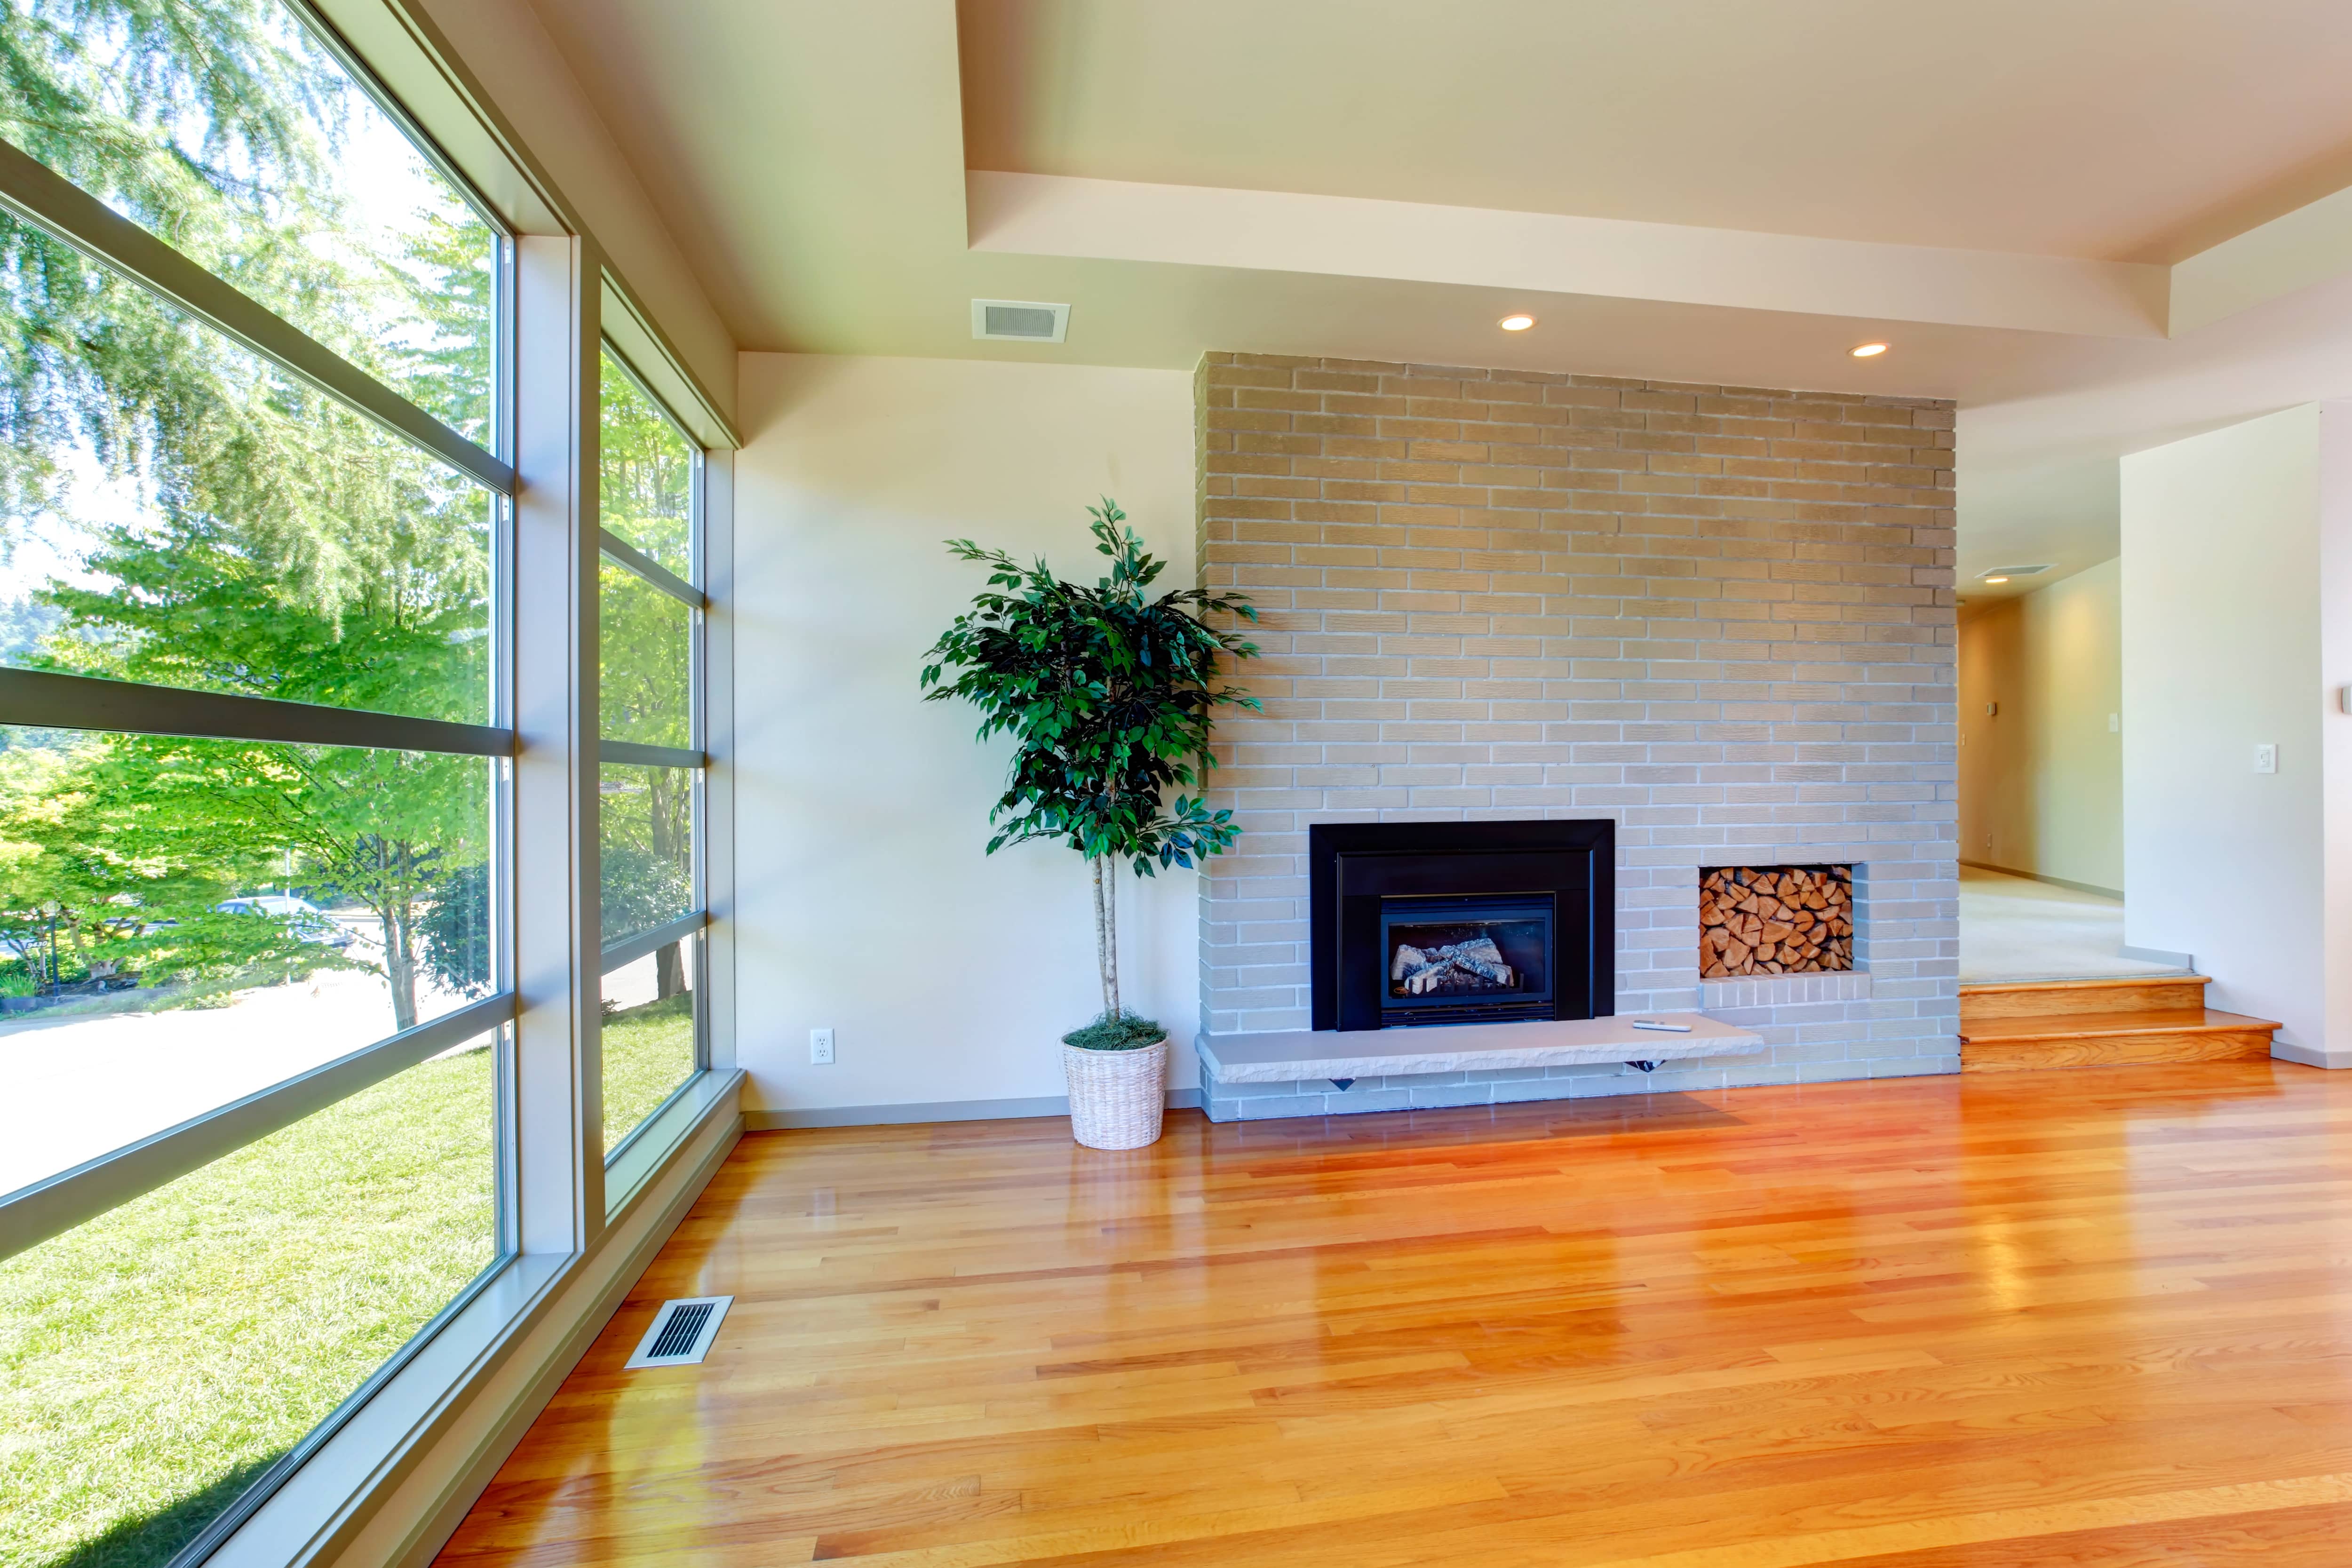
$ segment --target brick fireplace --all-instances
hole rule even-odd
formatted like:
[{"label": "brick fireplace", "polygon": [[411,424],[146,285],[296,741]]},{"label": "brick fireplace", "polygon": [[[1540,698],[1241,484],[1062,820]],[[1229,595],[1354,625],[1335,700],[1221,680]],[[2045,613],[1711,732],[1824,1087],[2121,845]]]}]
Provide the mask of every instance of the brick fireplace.
[{"label": "brick fireplace", "polygon": [[[1619,1066],[1552,1068],[1559,1080],[1429,1085],[1425,1103],[1951,1071],[1957,1068],[1952,406],[1934,400],[1703,386],[1524,372],[1211,353],[1196,376],[1200,556],[1205,583],[1247,590],[1262,609],[1261,658],[1245,672],[1265,711],[1222,719],[1213,798],[1244,825],[1241,853],[1208,862],[1201,907],[1202,1015],[1208,1037],[1310,1027],[1308,827],[1314,824],[1608,817],[1615,822],[1615,1012],[1700,1008],[1763,1036],[1763,1050],[1636,1073]],[[1850,970],[1702,979],[1698,889],[1702,867],[1851,867]],[[1277,1115],[1318,1109],[1286,1091]]]}]

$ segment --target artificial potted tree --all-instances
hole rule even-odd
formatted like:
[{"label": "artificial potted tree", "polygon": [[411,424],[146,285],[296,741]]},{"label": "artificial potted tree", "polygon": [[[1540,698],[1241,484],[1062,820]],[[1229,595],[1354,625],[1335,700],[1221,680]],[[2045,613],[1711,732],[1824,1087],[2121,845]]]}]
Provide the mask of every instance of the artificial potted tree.
[{"label": "artificial potted tree", "polygon": [[991,809],[988,852],[1033,839],[1061,840],[1084,857],[1091,875],[1103,1009],[1095,1021],[1062,1037],[1076,1141],[1097,1149],[1139,1148],[1158,1140],[1166,1092],[1166,1030],[1122,1006],[1118,967],[1117,907],[1120,864],[1142,877],[1225,851],[1240,834],[1230,814],[1188,794],[1215,764],[1208,745],[1216,708],[1259,706],[1238,688],[1219,683],[1219,658],[1255,657],[1256,647],[1205,622],[1208,614],[1257,618],[1246,597],[1189,587],[1146,597],[1166,563],[1149,554],[1117,504],[1108,498],[1088,511],[1097,549],[1111,567],[1092,587],[1056,578],[1042,557],[1028,566],[963,539],[947,542],[955,556],[988,567],[988,586],[930,649],[919,680],[929,700],[963,699],[982,710],[978,740],[1006,733],[1016,743],[1006,790]]}]

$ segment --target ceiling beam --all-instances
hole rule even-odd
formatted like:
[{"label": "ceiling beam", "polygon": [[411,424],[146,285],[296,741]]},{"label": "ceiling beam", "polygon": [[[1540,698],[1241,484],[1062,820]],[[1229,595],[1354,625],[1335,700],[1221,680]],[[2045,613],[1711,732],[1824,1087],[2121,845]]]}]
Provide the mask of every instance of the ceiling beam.
[{"label": "ceiling beam", "polygon": [[1877,243],[1717,228],[1296,193],[1165,184],[986,171],[966,173],[970,247],[982,251],[1380,279],[1887,321],[2123,338],[2162,338],[2167,331],[2168,269],[2161,266]]},{"label": "ceiling beam", "polygon": [[2352,188],[2340,190],[2227,239],[2173,266],[2168,330],[2176,337],[2278,298],[2352,272]]}]

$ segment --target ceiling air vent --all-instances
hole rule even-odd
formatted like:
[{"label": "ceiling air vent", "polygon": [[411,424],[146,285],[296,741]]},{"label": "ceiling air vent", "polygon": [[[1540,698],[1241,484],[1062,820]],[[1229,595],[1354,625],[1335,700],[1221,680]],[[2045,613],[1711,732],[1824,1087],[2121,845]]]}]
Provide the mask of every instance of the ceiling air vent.
[{"label": "ceiling air vent", "polygon": [[2053,563],[2012,565],[1996,567],[1980,574],[1980,577],[2023,577],[2041,574],[2052,569]]},{"label": "ceiling air vent", "polygon": [[1070,307],[1066,303],[973,300],[971,303],[973,336],[977,339],[1061,343],[1065,341]]},{"label": "ceiling air vent", "polygon": [[627,1368],[672,1366],[702,1363],[732,1300],[731,1295],[706,1298],[673,1300],[664,1302],[633,1356],[625,1363]]}]

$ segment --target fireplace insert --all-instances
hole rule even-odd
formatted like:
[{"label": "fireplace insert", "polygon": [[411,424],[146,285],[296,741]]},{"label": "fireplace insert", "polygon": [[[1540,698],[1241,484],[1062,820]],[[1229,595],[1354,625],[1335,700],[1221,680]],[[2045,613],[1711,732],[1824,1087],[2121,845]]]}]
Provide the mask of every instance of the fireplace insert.
[{"label": "fireplace insert", "polygon": [[1318,825],[1309,827],[1313,1027],[1341,1030],[1605,1016],[1613,1011],[1613,822],[1598,820]]}]

